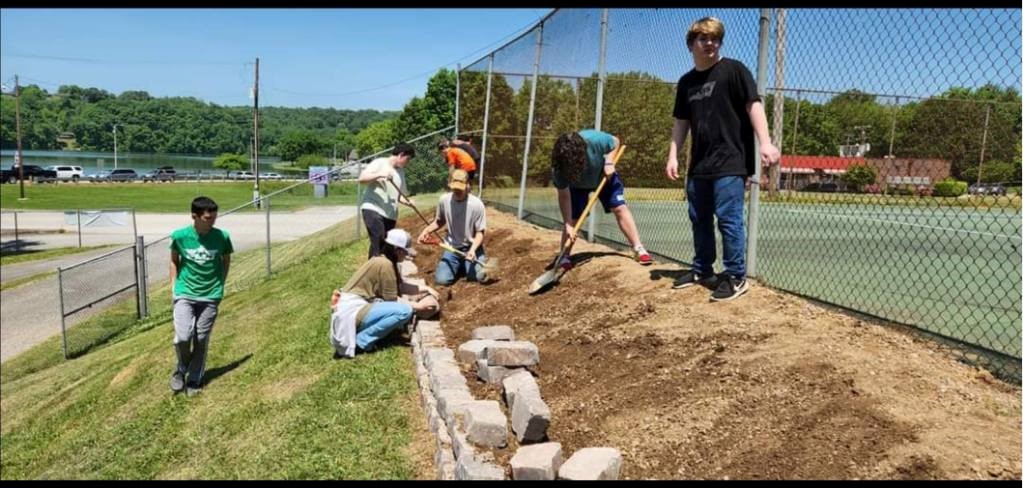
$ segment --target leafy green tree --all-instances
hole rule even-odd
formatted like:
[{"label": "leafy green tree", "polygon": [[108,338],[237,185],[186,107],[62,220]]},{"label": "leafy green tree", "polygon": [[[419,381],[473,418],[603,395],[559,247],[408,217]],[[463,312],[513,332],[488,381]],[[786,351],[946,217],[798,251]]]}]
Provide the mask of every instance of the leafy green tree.
[{"label": "leafy green tree", "polygon": [[387,148],[393,144],[395,120],[388,120],[374,123],[370,125],[358,133],[355,138],[355,148],[361,156],[368,156]]},{"label": "leafy green tree", "polygon": [[297,158],[294,164],[295,167],[302,168],[308,168],[311,166],[326,166],[328,161],[326,157],[318,154],[306,154]]},{"label": "leafy green tree", "polygon": [[243,168],[248,167],[249,161],[245,155],[233,153],[222,153],[213,160],[213,167],[228,170],[240,170]]},{"label": "leafy green tree", "polygon": [[323,137],[311,131],[305,130],[288,132],[275,146],[277,154],[285,161],[296,161],[298,157],[308,154],[321,154],[327,151],[328,141]]}]

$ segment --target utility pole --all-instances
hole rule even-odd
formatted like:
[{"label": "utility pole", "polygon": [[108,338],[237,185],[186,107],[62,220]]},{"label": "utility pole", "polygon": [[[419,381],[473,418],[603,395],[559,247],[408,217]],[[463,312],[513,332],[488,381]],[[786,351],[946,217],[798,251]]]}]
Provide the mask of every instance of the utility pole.
[{"label": "utility pole", "polygon": [[255,180],[254,178],[253,197],[256,208],[260,208],[259,173],[258,154],[259,140],[258,136],[259,132],[258,100],[259,80],[259,58],[257,57],[255,61],[255,78],[253,91],[254,103],[254,128],[253,161]]},{"label": "utility pole", "polygon": [[15,75],[15,87],[16,109],[17,152],[17,159],[19,171],[20,191],[20,195],[19,200],[26,200],[24,189],[24,167],[21,132],[20,121],[20,87],[18,75]]},{"label": "utility pole", "polygon": [[118,169],[118,159],[117,136],[117,128],[118,124],[114,122],[113,127],[114,149],[114,169]]},{"label": "utility pole", "polygon": [[988,104],[986,110],[984,128],[982,139],[982,143],[978,168],[977,184],[980,184],[981,180],[982,166],[983,164],[986,146],[986,139],[988,131],[990,111],[992,105]]}]

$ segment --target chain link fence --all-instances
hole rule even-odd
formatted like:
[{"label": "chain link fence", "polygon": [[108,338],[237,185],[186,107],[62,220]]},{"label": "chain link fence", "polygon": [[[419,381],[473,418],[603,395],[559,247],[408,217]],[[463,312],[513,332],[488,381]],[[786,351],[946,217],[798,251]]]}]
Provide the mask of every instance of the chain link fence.
[{"label": "chain link fence", "polygon": [[[481,195],[489,204],[540,225],[557,226],[562,221],[550,179],[550,154],[553,141],[560,133],[594,127],[614,134],[630,147],[618,167],[646,249],[663,258],[688,264],[694,248],[682,183],[664,177],[677,79],[694,66],[684,38],[690,23],[705,16],[719,17],[727,29],[721,53],[746,65],[757,79],[774,144],[783,152],[780,164],[761,167],[748,195],[748,267],[750,274],[770,286],[912,327],[963,351],[966,357],[1007,378],[1020,382],[1021,294],[1020,244],[1021,28],[1018,9],[558,9],[526,33],[459,71],[458,132],[474,134],[482,149]],[[621,248],[626,244],[613,219],[594,212],[587,238]],[[688,168],[688,145],[680,151],[680,166]]]},{"label": "chain link fence", "polygon": [[24,252],[34,252],[39,243],[32,237],[41,234],[49,234],[48,241],[59,243],[60,247],[77,247],[125,244],[133,243],[137,235],[134,208],[114,208],[112,209],[77,209],[58,211],[8,211],[0,212],[0,236],[2,236],[2,253],[7,254]]},{"label": "chain link fence", "polygon": [[[134,327],[151,325],[171,318],[170,234],[148,242],[140,235],[134,244],[58,270],[58,292],[64,358],[77,357]],[[347,243],[365,236],[364,225],[355,205],[339,206],[311,206],[295,211],[274,211],[274,201],[296,196],[309,196],[317,182],[306,179],[295,183],[263,185],[265,192],[259,199],[226,209],[223,201],[215,226],[229,231],[236,252],[232,260],[226,288],[226,294],[236,293],[271,278],[273,274],[309,259],[314,250]],[[420,195],[417,207],[430,209],[446,184],[447,165],[436,148],[439,138],[453,134],[453,125],[407,141],[416,151],[416,157],[403,169],[410,195]],[[326,191],[353,192],[357,203],[363,197],[361,185],[330,184]],[[392,147],[357,160],[359,172],[375,158],[390,156]],[[186,212],[181,215],[181,227],[192,223]],[[329,182],[333,174],[345,170],[337,167],[322,179]],[[96,317],[92,316],[108,308],[115,309]]]}]

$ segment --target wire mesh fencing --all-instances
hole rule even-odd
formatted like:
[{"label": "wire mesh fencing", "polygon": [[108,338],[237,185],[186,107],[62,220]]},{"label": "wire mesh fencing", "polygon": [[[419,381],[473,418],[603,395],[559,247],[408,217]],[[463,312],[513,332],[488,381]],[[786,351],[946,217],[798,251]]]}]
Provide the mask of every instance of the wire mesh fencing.
[{"label": "wire mesh fencing", "polygon": [[[617,166],[644,245],[657,256],[688,264],[694,253],[683,181],[669,181],[665,175],[677,80],[694,66],[684,38],[692,21],[711,15],[726,25],[721,55],[743,62],[757,81],[773,142],[783,153],[779,164],[760,166],[747,195],[747,265],[749,273],[768,285],[915,328],[956,347],[1001,376],[1020,381],[1021,293],[1020,142],[1021,138],[1020,15],[1012,9],[558,9],[521,36],[460,71],[459,131],[475,131],[483,145],[482,197],[490,204],[542,225],[559,225],[562,219],[550,178],[550,154],[554,138],[565,132],[596,128],[612,133],[630,148]],[[614,219],[595,211],[588,238],[621,248],[627,244]],[[689,167],[689,137],[680,152],[680,174]]]},{"label": "wire mesh fencing", "polygon": [[[322,178],[304,180],[289,184],[266,184],[260,198],[226,209],[223,201],[215,226],[229,232],[235,251],[225,287],[226,294],[237,293],[270,279],[273,275],[311,258],[313,251],[347,243],[366,235],[357,207],[364,190],[354,182],[331,183],[331,174],[341,172],[344,168],[337,168]],[[174,284],[170,281],[171,235],[164,235],[147,242],[141,235],[134,245],[118,249],[92,259],[58,269],[58,298],[64,357],[71,358],[82,355],[139,325],[141,319],[150,325],[170,318]],[[453,135],[453,125],[406,141],[416,150],[416,157],[403,169],[410,195],[419,197],[418,207],[430,208],[446,184],[447,166],[437,148],[438,139]],[[274,202],[287,202],[312,195],[316,184],[328,186],[325,197],[332,192],[343,193],[337,200],[345,205],[311,205],[295,210],[288,206],[275,207]],[[361,170],[376,157],[389,157],[393,147],[356,161],[356,169]],[[191,224],[190,217],[184,213],[180,215],[182,227]],[[100,311],[108,309],[108,313],[92,317]]]}]

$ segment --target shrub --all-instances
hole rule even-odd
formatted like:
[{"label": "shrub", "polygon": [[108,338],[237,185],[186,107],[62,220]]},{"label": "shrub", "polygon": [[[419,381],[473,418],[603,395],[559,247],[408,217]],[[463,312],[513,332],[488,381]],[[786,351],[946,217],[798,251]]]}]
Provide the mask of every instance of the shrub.
[{"label": "shrub", "polygon": [[957,197],[966,193],[968,186],[966,182],[956,180],[952,178],[948,178],[934,185],[933,193],[935,196],[950,197]]},{"label": "shrub", "polygon": [[306,154],[301,156],[295,161],[294,166],[300,168],[304,168],[306,169],[312,166],[327,166],[327,160],[324,156],[316,154]]},{"label": "shrub", "polygon": [[222,153],[213,160],[213,167],[228,170],[239,170],[249,166],[249,160],[245,155],[233,153]]},{"label": "shrub", "polygon": [[872,167],[864,165],[851,165],[842,177],[849,187],[858,192],[864,186],[876,183],[877,174],[876,170]]}]

